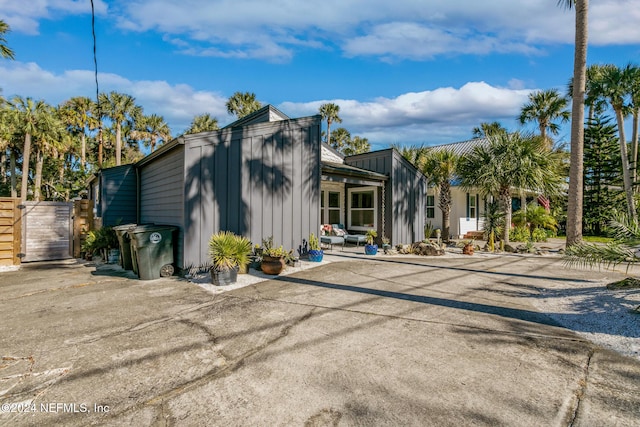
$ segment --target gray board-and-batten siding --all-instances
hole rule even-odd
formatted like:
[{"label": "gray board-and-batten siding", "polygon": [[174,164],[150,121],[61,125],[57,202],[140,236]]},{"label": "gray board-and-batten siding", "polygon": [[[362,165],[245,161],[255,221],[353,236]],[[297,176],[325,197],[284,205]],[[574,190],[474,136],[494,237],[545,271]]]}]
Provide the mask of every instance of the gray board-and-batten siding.
[{"label": "gray board-and-batten siding", "polygon": [[[427,185],[427,178],[409,162],[394,148],[345,157],[345,163],[363,169],[386,175],[391,178],[385,183],[385,191],[384,234],[391,239],[392,244],[409,243],[420,241],[424,238],[425,213]],[[377,230],[380,236],[383,231],[379,220]]]},{"label": "gray board-and-batten siding", "polygon": [[133,223],[137,222],[137,181],[135,168],[133,164],[129,164],[101,170],[97,175],[99,182],[99,187],[100,195],[98,199],[99,203],[95,206],[96,212],[96,216],[102,218],[102,226],[113,226],[121,224]]},{"label": "gray board-and-batten siding", "polygon": [[218,131],[183,136],[166,145],[140,162],[140,221],[174,225],[180,228],[176,264],[180,269],[208,264],[208,244],[210,236],[217,231],[228,230],[247,237],[255,244],[260,244],[263,238],[272,236],[276,246],[283,245],[285,249],[298,249],[311,233],[318,233],[319,226],[320,150],[320,116],[253,124],[241,127],[226,128]]}]

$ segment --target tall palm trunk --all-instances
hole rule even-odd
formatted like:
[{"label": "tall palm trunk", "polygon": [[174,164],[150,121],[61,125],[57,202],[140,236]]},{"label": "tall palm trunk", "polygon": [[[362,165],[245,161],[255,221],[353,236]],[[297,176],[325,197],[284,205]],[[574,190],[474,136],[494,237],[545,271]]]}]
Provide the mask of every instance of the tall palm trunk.
[{"label": "tall palm trunk", "polygon": [[39,148],[37,148],[36,153],[36,164],[34,180],[34,201],[40,201],[41,194],[42,178],[42,173],[44,161],[44,155],[43,151]]},{"label": "tall palm trunk", "polygon": [[636,212],[630,173],[628,153],[624,127],[624,118],[622,110],[616,107],[615,111],[618,128],[621,157],[623,172],[623,176],[624,190],[627,198],[628,216],[637,222],[637,216]]},{"label": "tall palm trunk", "polygon": [[7,183],[7,173],[6,164],[7,158],[6,153],[6,149],[4,149],[0,154],[0,174],[2,177],[2,183],[5,184]]},{"label": "tall palm trunk", "polygon": [[570,154],[570,164],[566,237],[566,246],[572,246],[582,241],[583,193],[584,119],[584,108],[586,77],[586,67],[588,32],[588,16],[589,0],[575,1],[575,37],[572,105]]},{"label": "tall palm trunk", "polygon": [[442,236],[445,241],[449,241],[450,231],[450,222],[451,204],[452,206],[451,197],[451,190],[450,183],[447,179],[440,184],[439,207],[442,213]]},{"label": "tall palm trunk", "polygon": [[20,194],[21,202],[25,202],[27,200],[28,186],[29,165],[31,148],[31,134],[26,132],[23,150],[23,155],[22,176]]},{"label": "tall palm trunk", "polygon": [[638,147],[638,141],[639,137],[638,132],[639,109],[634,109],[633,112],[632,142],[632,154],[631,161],[632,181],[632,185],[634,189],[634,192],[637,192],[637,175]]},{"label": "tall palm trunk", "polygon": [[116,125],[116,166],[122,165],[121,164],[122,141],[122,131],[121,124],[118,122]]},{"label": "tall palm trunk", "polygon": [[81,137],[81,170],[84,171],[86,167],[86,135],[83,130]]},{"label": "tall palm trunk", "polygon": [[503,232],[503,241],[504,245],[509,244],[509,236],[512,219],[512,214],[511,197],[510,190],[508,187],[500,189],[499,198],[501,202],[504,214],[505,220]]}]

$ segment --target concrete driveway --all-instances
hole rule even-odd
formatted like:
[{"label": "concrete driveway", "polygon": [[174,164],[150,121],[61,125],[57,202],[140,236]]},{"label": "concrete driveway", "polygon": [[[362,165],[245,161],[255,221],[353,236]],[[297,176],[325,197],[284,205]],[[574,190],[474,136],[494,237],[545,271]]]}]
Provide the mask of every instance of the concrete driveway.
[{"label": "concrete driveway", "polygon": [[3,358],[0,371],[0,425],[102,425],[269,426],[398,425],[625,426],[640,424],[640,362],[592,345],[535,310],[532,302],[547,283],[569,281],[589,286],[615,274],[564,269],[558,257],[396,258],[336,262],[214,296],[193,283],[176,279],[140,281],[118,276],[118,271],[71,263],[25,265],[20,271],[0,273],[0,354]]}]

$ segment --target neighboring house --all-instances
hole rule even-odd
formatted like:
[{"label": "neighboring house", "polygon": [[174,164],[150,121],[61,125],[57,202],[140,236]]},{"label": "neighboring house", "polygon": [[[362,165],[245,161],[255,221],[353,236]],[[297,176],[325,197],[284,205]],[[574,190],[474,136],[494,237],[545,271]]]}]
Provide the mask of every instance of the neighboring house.
[{"label": "neighboring house", "polygon": [[[488,202],[487,198],[483,196],[481,191],[472,189],[466,190],[461,187],[459,180],[453,179],[451,188],[452,204],[450,218],[450,237],[460,239],[471,235],[475,232],[483,230],[483,218]],[[459,157],[471,152],[476,146],[488,145],[489,141],[485,138],[478,138],[470,140],[430,147],[433,150],[450,150]],[[442,229],[442,212],[438,206],[438,195],[434,188],[430,187],[427,194],[426,207],[426,221],[435,227]],[[514,189],[513,193],[512,206],[513,211],[519,210],[521,206],[521,192]],[[527,193],[525,196],[527,203],[537,199],[538,195],[534,193]]]},{"label": "neighboring house", "polygon": [[136,173],[134,165],[130,164],[101,170],[90,177],[87,184],[89,193],[89,199],[93,201],[93,210],[94,224],[97,226],[112,226],[121,224],[134,223],[137,221],[137,188]]},{"label": "neighboring house", "polygon": [[[393,149],[344,158],[340,153],[320,142],[321,116],[315,116],[291,119],[274,107],[269,105],[219,130],[181,136],[166,144],[131,167],[134,180],[137,184],[137,196],[128,206],[134,222],[173,225],[179,227],[176,266],[182,269],[206,264],[208,260],[208,242],[211,235],[219,230],[229,230],[247,237],[255,244],[272,235],[275,245],[296,250],[303,246],[311,233],[319,234],[322,223],[343,223],[351,232],[363,234],[371,228],[391,238],[393,243],[408,243],[422,239],[427,179]],[[99,195],[100,212],[112,212],[111,204],[120,199],[107,193],[114,187],[104,178],[117,175],[110,168],[99,173],[103,178],[92,181],[92,195]]]}]

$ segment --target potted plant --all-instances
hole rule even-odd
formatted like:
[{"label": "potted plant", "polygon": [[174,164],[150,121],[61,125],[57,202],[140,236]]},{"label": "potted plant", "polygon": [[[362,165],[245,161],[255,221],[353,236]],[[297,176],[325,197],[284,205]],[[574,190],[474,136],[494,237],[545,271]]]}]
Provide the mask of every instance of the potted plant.
[{"label": "potted plant", "polygon": [[210,268],[212,283],[216,285],[225,285],[237,282],[237,276],[240,265],[246,265],[249,260],[249,255],[251,251],[251,244],[246,238],[236,235],[232,232],[228,231],[221,231],[212,235],[209,242],[209,255],[213,266]]},{"label": "potted plant", "polygon": [[262,257],[261,268],[264,273],[272,275],[277,275],[281,273],[285,266],[285,257],[287,253],[281,245],[280,247],[276,248],[271,247],[263,249],[263,253]]},{"label": "potted plant", "polygon": [[470,241],[465,242],[462,250],[462,254],[469,255],[473,255],[474,253],[474,247],[473,240],[468,240]]},{"label": "potted plant", "polygon": [[318,238],[316,237],[314,233],[311,233],[309,240],[309,249],[308,253],[309,261],[314,262],[321,262],[323,258],[323,251],[320,247]]},{"label": "potted plant", "polygon": [[285,257],[285,261],[286,265],[293,267],[298,267],[300,264],[299,259],[300,258],[295,255],[294,254],[293,250],[290,250]]},{"label": "potted plant", "polygon": [[383,236],[381,240],[382,240],[383,245],[382,245],[384,253],[387,254],[391,246],[390,244],[390,240],[388,237],[384,236]]},{"label": "potted plant", "polygon": [[238,274],[247,274],[251,260],[252,246],[251,242],[249,239],[242,236],[236,236],[236,246],[237,258],[239,267]]},{"label": "potted plant", "polygon": [[377,244],[374,243],[376,236],[377,238],[377,233],[375,230],[371,229],[367,231],[366,235],[365,254],[368,255],[376,255],[377,253],[378,248]]}]

